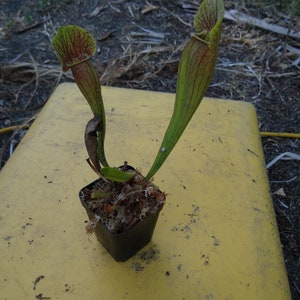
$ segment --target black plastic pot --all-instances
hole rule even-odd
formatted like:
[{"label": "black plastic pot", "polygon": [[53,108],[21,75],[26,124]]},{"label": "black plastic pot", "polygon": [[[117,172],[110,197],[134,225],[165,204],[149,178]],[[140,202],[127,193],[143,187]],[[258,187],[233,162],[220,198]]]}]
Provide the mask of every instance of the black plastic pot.
[{"label": "black plastic pot", "polygon": [[[111,233],[106,227],[106,226],[99,221],[96,226],[95,231],[96,236],[98,240],[102,245],[110,254],[116,261],[125,261],[134,255],[151,241],[151,240],[156,224],[161,208],[162,210],[163,204],[154,214],[147,216],[132,227],[128,230],[124,232],[120,233]],[[90,220],[95,220],[95,214],[88,208],[86,204],[83,200],[82,194],[82,190],[92,188],[97,180],[84,187],[79,193],[79,197],[83,206],[86,210],[87,213]]]}]

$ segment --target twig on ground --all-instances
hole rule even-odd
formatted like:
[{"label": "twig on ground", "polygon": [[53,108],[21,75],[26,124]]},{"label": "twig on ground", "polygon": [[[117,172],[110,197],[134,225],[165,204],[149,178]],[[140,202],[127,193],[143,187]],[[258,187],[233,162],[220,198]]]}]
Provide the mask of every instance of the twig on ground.
[{"label": "twig on ground", "polygon": [[287,152],[283,153],[274,158],[273,160],[266,165],[267,170],[268,169],[276,163],[277,161],[282,160],[300,160],[300,155],[295,153],[290,152]]},{"label": "twig on ground", "polygon": [[248,15],[233,9],[225,12],[225,19],[233,21],[239,23],[243,23],[252,25],[263,29],[266,30],[274,32],[278,34],[283,35],[297,39],[300,39],[300,32],[295,32],[294,30],[277,25],[273,24],[270,24],[264,21],[254,17]]},{"label": "twig on ground", "polygon": [[273,180],[275,181],[271,180],[268,182],[272,183],[289,183],[294,181],[299,177],[295,176],[291,178],[286,180]]},{"label": "twig on ground", "polygon": [[21,34],[32,29],[34,29],[41,26],[42,25],[50,20],[50,18],[47,19],[40,22],[37,22],[28,26],[15,30],[16,35],[17,34]]},{"label": "twig on ground", "polygon": [[9,131],[14,130],[13,134],[11,136],[4,144],[0,150],[0,169],[1,171],[1,167],[4,153],[9,146],[9,157],[11,156],[15,142],[15,137],[22,132],[24,132],[29,128],[31,123],[35,120],[38,115],[39,114],[35,114],[28,119],[22,124],[18,126],[12,126],[7,128],[1,129],[2,132],[0,133],[5,133]]},{"label": "twig on ground", "polygon": [[191,27],[192,27],[192,24],[184,21],[181,17],[172,12],[165,8],[161,8],[162,10],[168,13],[172,16],[176,18],[178,20],[183,24],[186,26]]}]

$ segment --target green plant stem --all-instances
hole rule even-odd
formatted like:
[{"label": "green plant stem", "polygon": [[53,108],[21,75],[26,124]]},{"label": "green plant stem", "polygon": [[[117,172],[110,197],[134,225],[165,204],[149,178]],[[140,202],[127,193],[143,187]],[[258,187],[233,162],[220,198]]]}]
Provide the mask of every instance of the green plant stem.
[{"label": "green plant stem", "polygon": [[211,81],[214,71],[217,59],[218,47],[221,34],[221,30],[224,13],[224,6],[222,0],[204,0],[200,6],[198,11],[194,19],[194,26],[197,33],[190,38],[184,49],[180,60],[176,92],[176,96],[173,113],[168,127],[165,134],[160,148],[153,164],[144,180],[150,180],[159,169],[173,149],[197,109],[200,104]]},{"label": "green plant stem", "polygon": [[88,59],[78,64],[71,66],[71,70],[74,78],[79,88],[83,95],[87,100],[91,108],[94,115],[97,116],[100,121],[101,126],[99,127],[98,136],[98,157],[100,162],[103,166],[107,167],[109,166],[106,159],[104,148],[104,144],[106,128],[105,114],[102,96],[101,93],[101,86],[96,72],[92,64]]}]

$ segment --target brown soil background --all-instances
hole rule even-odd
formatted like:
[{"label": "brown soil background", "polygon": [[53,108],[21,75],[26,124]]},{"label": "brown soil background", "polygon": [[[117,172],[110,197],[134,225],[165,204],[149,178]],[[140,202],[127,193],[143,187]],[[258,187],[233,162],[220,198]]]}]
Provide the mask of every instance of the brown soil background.
[{"label": "brown soil background", "polygon": [[[59,25],[74,24],[85,27],[97,40],[98,50],[94,60],[104,85],[168,92],[175,92],[178,61],[183,45],[193,31],[192,20],[199,1],[167,0],[163,1],[119,0],[112,1],[82,0],[42,0],[38,1],[26,0],[1,0],[0,8],[0,128],[18,125],[18,129],[0,135],[0,162],[2,167],[57,85],[64,81],[72,81],[70,74],[62,74],[57,58],[51,46],[51,40]],[[249,25],[225,20],[217,65],[214,77],[206,96],[252,102],[256,107],[261,131],[285,132],[300,133],[300,40],[281,35]],[[273,198],[288,276],[293,299],[300,299],[300,179],[299,160],[280,160],[268,170],[270,189]],[[295,31],[300,32],[300,19],[299,14],[291,18],[287,11],[274,5],[245,5],[245,1],[225,1],[226,10],[236,9],[270,23],[280,25]],[[262,141],[265,157],[267,163],[280,154],[286,152],[300,153],[300,139],[265,137]]]}]

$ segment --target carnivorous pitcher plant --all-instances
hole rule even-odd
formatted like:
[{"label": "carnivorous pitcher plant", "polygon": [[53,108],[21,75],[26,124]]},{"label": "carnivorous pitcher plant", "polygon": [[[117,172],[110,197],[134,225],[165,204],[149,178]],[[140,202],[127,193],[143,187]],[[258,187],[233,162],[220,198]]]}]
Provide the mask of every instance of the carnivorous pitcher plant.
[{"label": "carnivorous pitcher plant", "polygon": [[[103,99],[101,93],[101,85],[97,73],[90,60],[96,49],[96,43],[91,34],[81,27],[74,25],[60,26],[52,42],[62,66],[63,71],[71,70],[76,83],[92,110],[93,118],[87,123],[85,131],[85,143],[89,158],[88,161],[94,170],[103,180],[128,185],[133,179],[136,185],[142,186],[142,190],[150,192],[149,184],[152,183],[152,178],[161,167],[169,155],[187,126],[202,100],[212,78],[216,63],[224,10],[223,0],[203,0],[194,18],[194,31],[184,48],[179,65],[175,102],[172,116],[152,166],[145,177],[139,174],[137,179],[137,173],[127,168],[117,168],[110,165],[106,158],[104,145],[105,141],[106,123]],[[94,197],[102,198],[106,196],[105,192],[95,192]],[[160,202],[164,202],[164,194],[160,196]],[[115,206],[111,204],[109,209],[115,210]],[[158,189],[153,184],[150,189]],[[127,194],[133,193],[130,189]]]}]

